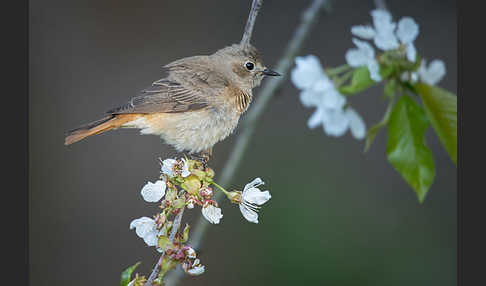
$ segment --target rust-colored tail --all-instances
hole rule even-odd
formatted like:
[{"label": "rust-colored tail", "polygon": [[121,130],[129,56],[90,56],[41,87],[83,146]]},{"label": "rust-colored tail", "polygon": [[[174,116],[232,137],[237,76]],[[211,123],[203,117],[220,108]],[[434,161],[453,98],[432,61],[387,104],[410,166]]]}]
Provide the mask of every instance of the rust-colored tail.
[{"label": "rust-colored tail", "polygon": [[101,119],[90,123],[69,131],[65,140],[65,145],[69,145],[76,142],[81,140],[89,136],[98,134],[114,129],[118,128],[122,125],[135,119],[141,115],[137,114],[119,114],[117,115],[110,115],[105,117]]}]

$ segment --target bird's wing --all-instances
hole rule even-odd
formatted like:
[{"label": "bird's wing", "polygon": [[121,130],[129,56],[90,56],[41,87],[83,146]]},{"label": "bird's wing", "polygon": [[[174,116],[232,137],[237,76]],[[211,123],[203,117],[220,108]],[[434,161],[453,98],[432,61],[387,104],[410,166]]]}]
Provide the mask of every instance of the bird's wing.
[{"label": "bird's wing", "polygon": [[154,82],[150,87],[142,91],[140,95],[133,98],[126,104],[108,111],[107,113],[113,114],[126,113],[170,113],[191,111],[201,109],[209,106],[211,99],[220,94],[228,83],[223,76],[209,69],[209,58],[206,56],[195,56],[175,61],[163,67],[169,71],[169,76]]},{"label": "bird's wing", "polygon": [[134,113],[171,113],[197,110],[208,106],[209,104],[203,95],[203,90],[183,86],[180,83],[166,79],[163,79],[156,81],[148,88],[142,91],[140,95],[132,98],[128,103],[108,111],[106,112],[111,114]]}]

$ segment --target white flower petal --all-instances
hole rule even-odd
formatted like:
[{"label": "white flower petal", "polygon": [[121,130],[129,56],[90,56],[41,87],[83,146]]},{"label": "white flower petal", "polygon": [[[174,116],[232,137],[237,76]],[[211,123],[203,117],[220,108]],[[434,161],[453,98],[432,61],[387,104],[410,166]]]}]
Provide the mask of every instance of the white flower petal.
[{"label": "white flower petal", "polygon": [[351,33],[356,36],[366,39],[370,40],[373,39],[376,34],[375,30],[370,26],[357,25],[359,26],[352,26],[351,29]]},{"label": "white flower petal", "polygon": [[162,169],[161,167],[162,172],[170,177],[174,177],[176,175],[174,171],[174,165],[178,162],[174,159],[165,159],[162,163]]},{"label": "white flower petal", "polygon": [[333,88],[326,92],[323,97],[322,102],[322,106],[326,108],[333,109],[340,109],[345,105],[346,101],[346,97],[340,94],[337,90]]},{"label": "white flower petal", "polygon": [[372,60],[374,61],[370,61],[367,65],[368,69],[369,70],[371,79],[372,79],[377,82],[381,81],[382,79],[379,73],[379,65],[377,61],[376,60]]},{"label": "white flower petal", "polygon": [[399,40],[404,44],[408,44],[413,42],[417,37],[419,33],[419,27],[418,25],[413,18],[409,17],[403,17],[398,23],[398,27],[396,33]]},{"label": "white flower petal", "polygon": [[392,22],[392,16],[387,10],[381,9],[375,9],[370,12],[371,16],[372,16],[373,22],[374,25],[376,30],[387,30],[395,28],[390,25],[394,22]]},{"label": "white flower petal", "polygon": [[256,187],[245,190],[242,195],[243,200],[249,203],[254,204],[261,205],[267,202],[271,197],[269,191],[262,191]]},{"label": "white flower petal", "polygon": [[219,224],[220,220],[223,216],[221,212],[221,209],[216,207],[212,205],[208,205],[208,206],[202,208],[202,213],[205,219],[209,221],[210,223],[215,224]]},{"label": "white flower petal", "polygon": [[364,138],[366,134],[366,127],[364,122],[360,115],[359,115],[353,108],[349,107],[345,110],[345,114],[348,119],[351,132],[354,137],[359,140]]},{"label": "white flower petal", "polygon": [[407,59],[411,62],[415,62],[416,58],[416,53],[417,55],[416,49],[413,43],[410,43],[406,45],[406,51]]},{"label": "white flower petal", "polygon": [[418,70],[418,73],[421,80],[422,81],[430,85],[434,85],[438,83],[444,76],[446,74],[446,70],[444,62],[441,60],[433,60],[429,65],[427,69],[425,59],[423,59],[421,65]]},{"label": "white flower petal", "polygon": [[303,106],[306,107],[314,107],[319,105],[322,100],[322,93],[317,93],[310,89],[304,89],[300,94],[300,100]]},{"label": "white flower petal", "polygon": [[344,135],[348,127],[349,122],[347,117],[345,116],[343,111],[341,109],[337,110],[329,110],[329,118],[324,123],[324,130],[327,135],[330,136],[338,137]]},{"label": "white flower petal", "polygon": [[296,64],[295,68],[291,72],[291,80],[294,85],[300,89],[306,89],[311,88],[314,83],[318,80],[324,76],[324,72],[322,68],[321,64],[319,60],[315,55],[309,55],[304,57],[296,57],[295,60]]},{"label": "white flower petal", "polygon": [[145,243],[149,246],[156,246],[158,244],[157,233],[155,230],[146,234],[143,238]]},{"label": "white flower petal", "polygon": [[345,55],[346,62],[349,66],[353,67],[357,67],[365,65],[368,61],[368,59],[363,51],[362,50],[353,48],[348,50]]},{"label": "white flower petal", "polygon": [[307,125],[309,129],[313,129],[315,128],[324,122],[325,117],[326,119],[326,114],[324,108],[318,107],[307,121]]},{"label": "white flower petal", "polygon": [[374,40],[374,44],[380,49],[386,51],[396,49],[400,46],[398,40],[392,30],[390,31],[379,32],[375,37]]},{"label": "white flower petal", "polygon": [[130,229],[136,228],[136,233],[139,237],[143,238],[144,237],[150,232],[156,229],[156,224],[154,220],[150,218],[146,217],[141,217],[141,218],[133,220],[130,224]]},{"label": "white flower petal", "polygon": [[136,279],[133,279],[133,280],[129,282],[126,286],[133,286]]},{"label": "white flower petal", "polygon": [[249,189],[257,187],[264,184],[264,181],[260,178],[258,178],[260,177],[256,178],[252,181],[250,183],[246,184],[244,188],[243,193]]},{"label": "white flower petal", "polygon": [[142,188],[141,193],[142,196],[145,201],[150,202],[158,202],[165,194],[166,187],[166,183],[165,182],[161,180],[157,180],[155,183],[147,182],[147,184]]},{"label": "white flower petal", "polygon": [[355,38],[352,39],[352,40],[355,45],[359,48],[359,50],[363,51],[367,58],[374,58],[374,50],[372,46],[367,42],[359,40]]},{"label": "white flower petal", "polygon": [[182,177],[186,177],[190,175],[191,174],[188,168],[188,166],[187,162],[185,158],[182,158],[183,164],[181,175]]},{"label": "white flower petal", "polygon": [[364,41],[361,41],[353,37],[352,41],[359,49],[351,49],[347,51],[345,57],[347,62],[350,66],[355,67],[367,65],[371,61],[375,60],[374,56],[375,54],[373,47],[368,43]]},{"label": "white flower petal", "polygon": [[197,266],[188,270],[187,273],[194,276],[200,275],[204,273],[205,271],[205,266],[203,265],[199,265],[201,266]]},{"label": "white flower petal", "polygon": [[239,204],[239,207],[241,212],[245,219],[249,221],[249,222],[258,223],[258,214],[254,211],[250,209],[244,205],[243,204]]},{"label": "white flower petal", "polygon": [[200,265],[200,259],[196,258],[193,262],[192,267],[194,267],[198,265],[199,263]]}]

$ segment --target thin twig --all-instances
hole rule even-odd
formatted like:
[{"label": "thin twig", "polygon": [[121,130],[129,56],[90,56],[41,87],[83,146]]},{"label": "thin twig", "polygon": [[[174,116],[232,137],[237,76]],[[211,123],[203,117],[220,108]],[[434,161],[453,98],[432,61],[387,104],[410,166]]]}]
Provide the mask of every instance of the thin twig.
[{"label": "thin twig", "polygon": [[[231,181],[237,169],[240,165],[256,127],[257,123],[270,99],[274,96],[277,90],[285,83],[288,78],[288,74],[293,64],[296,54],[299,53],[305,39],[306,39],[317,20],[320,13],[323,8],[329,9],[329,0],[314,0],[310,6],[303,12],[301,21],[288,45],[285,50],[284,54],[277,64],[275,70],[282,74],[283,76],[265,82],[260,93],[257,100],[243,120],[242,125],[242,132],[238,137],[235,145],[228,160],[223,168],[222,176],[217,180],[222,186],[227,187]],[[197,249],[200,247],[208,227],[209,223],[201,216],[198,221],[192,236],[188,244]],[[166,278],[166,285],[173,286],[177,285],[182,276],[183,272],[179,267],[175,271],[171,271]],[[215,192],[215,198],[218,202],[222,196],[222,192]]]},{"label": "thin twig", "polygon": [[[176,215],[176,216],[173,222],[171,232],[169,236],[169,239],[172,243],[180,227],[183,214],[185,206],[179,210],[181,211]],[[165,251],[163,251],[158,261],[155,265],[153,269],[151,274],[144,285],[145,286],[152,286],[153,282],[157,277],[160,271],[160,267],[163,260],[165,256]]]},{"label": "thin twig", "polygon": [[263,2],[263,0],[253,0],[249,15],[241,41],[240,43],[245,45],[250,43],[252,33],[256,18]]}]

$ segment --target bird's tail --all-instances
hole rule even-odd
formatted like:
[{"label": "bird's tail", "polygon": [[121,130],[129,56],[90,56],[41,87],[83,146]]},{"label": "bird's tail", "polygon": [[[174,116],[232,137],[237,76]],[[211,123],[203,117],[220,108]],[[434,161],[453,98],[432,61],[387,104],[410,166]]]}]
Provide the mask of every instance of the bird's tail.
[{"label": "bird's tail", "polygon": [[124,124],[133,120],[134,120],[141,115],[135,114],[112,114],[98,120],[79,127],[75,129],[68,131],[65,140],[65,145],[69,145],[76,142],[81,140],[89,136],[98,134],[114,129],[118,128]]}]

